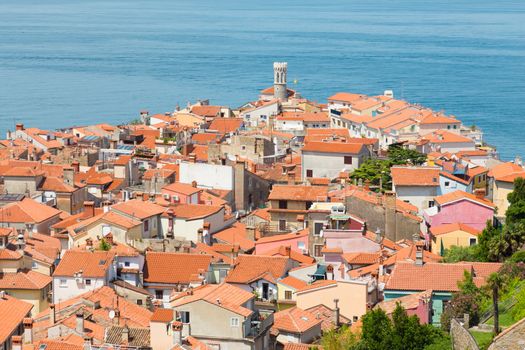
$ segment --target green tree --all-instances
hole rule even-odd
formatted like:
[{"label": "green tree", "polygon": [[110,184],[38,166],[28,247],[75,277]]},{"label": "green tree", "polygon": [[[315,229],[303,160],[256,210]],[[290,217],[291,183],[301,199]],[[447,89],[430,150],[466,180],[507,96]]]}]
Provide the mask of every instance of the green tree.
[{"label": "green tree", "polygon": [[387,160],[373,159],[366,159],[363,163],[358,169],[354,170],[350,176],[352,179],[366,181],[366,180],[370,181],[370,185],[378,187],[380,186],[384,189],[391,190],[391,177],[390,172],[391,162]]},{"label": "green tree", "polygon": [[382,309],[374,309],[365,314],[362,319],[362,337],[363,347],[367,349],[384,350],[389,350],[393,349],[392,345],[392,323],[386,314]]},{"label": "green tree", "polygon": [[324,334],[321,340],[321,344],[324,350],[347,350],[353,348],[358,343],[359,339],[358,335],[353,333],[349,327],[345,325],[338,329],[333,329],[325,333]]},{"label": "green tree", "polygon": [[447,263],[454,263],[462,261],[467,261],[474,262],[479,260],[479,247],[476,245],[467,247],[459,246],[453,246],[448,249],[446,249],[444,253],[442,262]]},{"label": "green tree", "polygon": [[463,280],[458,283],[459,292],[455,293],[443,312],[441,316],[441,326],[444,331],[448,332],[450,327],[450,322],[452,318],[462,317],[465,314],[469,314],[470,318],[470,322],[473,326],[479,322],[480,305],[482,296],[481,291],[475,284],[473,280],[473,275],[469,272],[465,270]]},{"label": "green tree", "polygon": [[99,245],[99,249],[103,251],[109,251],[111,249],[111,245],[103,238],[102,240],[101,238]]},{"label": "green tree", "polygon": [[488,221],[486,226],[478,238],[477,251],[477,255],[478,261],[482,261],[486,262],[491,261],[496,261],[491,259],[491,255],[490,250],[492,242],[496,239],[501,235],[502,228],[498,228],[494,227],[490,221]]},{"label": "green tree", "polygon": [[520,222],[516,222],[505,225],[499,235],[495,236],[490,240],[488,245],[489,247],[488,257],[490,261],[502,261],[511,256],[523,246],[525,242],[525,221]]},{"label": "green tree", "polygon": [[493,315],[494,321],[494,331],[493,331],[495,335],[499,334],[500,330],[499,323],[499,294],[504,285],[504,278],[501,274],[497,273],[492,273],[487,280],[487,284],[488,288],[492,291]]},{"label": "green tree", "polygon": [[525,221],[525,178],[518,178],[514,180],[514,187],[513,191],[508,194],[507,197],[509,204],[509,206],[505,214],[506,218],[506,223],[509,224]]},{"label": "green tree", "polygon": [[426,155],[414,150],[407,149],[402,147],[398,145],[391,145],[388,149],[388,157],[392,164],[397,165],[411,164],[416,165],[420,165],[426,162],[427,158]]}]

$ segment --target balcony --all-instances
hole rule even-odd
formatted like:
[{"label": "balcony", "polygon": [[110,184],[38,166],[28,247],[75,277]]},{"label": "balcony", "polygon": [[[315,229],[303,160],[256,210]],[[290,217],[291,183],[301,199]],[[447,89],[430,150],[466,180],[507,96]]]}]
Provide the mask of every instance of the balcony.
[{"label": "balcony", "polygon": [[272,326],[274,322],[274,314],[272,313],[262,319],[262,315],[257,312],[252,315],[251,321],[251,325],[249,329],[248,334],[246,334],[246,338],[257,338],[262,334],[268,331]]}]

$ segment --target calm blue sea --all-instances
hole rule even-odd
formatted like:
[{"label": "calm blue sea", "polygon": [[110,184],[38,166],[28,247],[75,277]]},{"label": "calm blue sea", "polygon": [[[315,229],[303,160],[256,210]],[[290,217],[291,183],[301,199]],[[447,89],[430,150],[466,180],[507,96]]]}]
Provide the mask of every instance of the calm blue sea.
[{"label": "calm blue sea", "polygon": [[289,61],[289,81],[297,79],[296,88],[306,97],[322,102],[336,90],[376,94],[392,88],[396,96],[456,115],[467,124],[475,124],[483,128],[488,142],[497,145],[503,158],[525,153],[524,121],[525,83],[525,2],[521,0],[432,0],[360,0],[301,1],[297,0],[222,0],[102,0],[0,0],[0,133],[13,126],[16,121],[43,128],[55,128],[65,125],[101,122],[118,123],[136,118],[140,109],[156,112],[171,111],[177,104],[184,105],[190,100],[209,98],[212,103],[235,106],[256,98],[259,90],[272,84],[272,61]]}]

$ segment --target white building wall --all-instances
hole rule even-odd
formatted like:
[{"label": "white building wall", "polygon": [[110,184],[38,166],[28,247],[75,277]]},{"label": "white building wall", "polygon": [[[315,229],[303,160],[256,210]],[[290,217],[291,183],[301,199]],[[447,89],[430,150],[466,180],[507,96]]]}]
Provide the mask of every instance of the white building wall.
[{"label": "white building wall", "polygon": [[437,186],[432,187],[430,186],[396,186],[394,190],[398,199],[409,202],[409,203],[418,207],[420,211],[424,209],[429,208],[429,202],[433,201],[436,196],[440,194],[439,187]]},{"label": "white building wall", "polygon": [[[72,277],[53,277],[53,303],[57,304],[66,300],[70,299],[79,295],[96,289],[106,285],[105,280],[92,278],[87,277],[82,279],[83,282],[78,282]],[[88,279],[92,280],[91,281],[91,285],[87,285],[84,281]],[[61,280],[65,280],[67,282],[65,284],[61,284]]]},{"label": "white building wall", "polygon": [[[356,155],[339,153],[331,153],[307,152],[303,151],[302,156],[302,178],[305,179],[307,170],[313,170],[313,177],[318,177],[333,178],[338,176],[341,171],[352,171],[358,168],[361,163],[360,157]],[[352,164],[344,164],[344,156],[352,156]]]},{"label": "white building wall", "polygon": [[183,183],[192,183],[192,181],[196,181],[199,187],[214,188],[224,190],[234,190],[234,174],[233,167],[224,165],[200,163],[180,162],[180,168],[179,181]]}]

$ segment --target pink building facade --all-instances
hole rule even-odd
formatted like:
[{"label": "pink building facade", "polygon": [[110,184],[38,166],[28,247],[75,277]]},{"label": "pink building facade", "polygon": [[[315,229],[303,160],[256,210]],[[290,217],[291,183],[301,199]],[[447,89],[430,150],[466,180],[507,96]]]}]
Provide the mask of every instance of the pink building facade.
[{"label": "pink building facade", "polygon": [[263,255],[268,252],[273,251],[277,249],[282,246],[290,246],[292,250],[303,254],[305,250],[308,250],[309,238],[308,230],[306,229],[294,233],[278,235],[260,238],[255,244],[255,255]]},{"label": "pink building facade", "polygon": [[428,227],[454,223],[463,223],[479,230],[483,230],[486,226],[488,220],[492,223],[494,214],[494,208],[487,206],[466,199],[462,199],[455,202],[448,203],[443,205],[430,208],[424,211],[424,218]]}]

